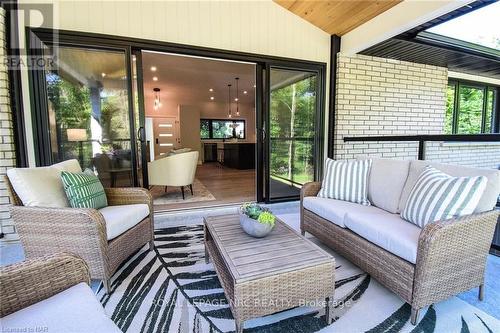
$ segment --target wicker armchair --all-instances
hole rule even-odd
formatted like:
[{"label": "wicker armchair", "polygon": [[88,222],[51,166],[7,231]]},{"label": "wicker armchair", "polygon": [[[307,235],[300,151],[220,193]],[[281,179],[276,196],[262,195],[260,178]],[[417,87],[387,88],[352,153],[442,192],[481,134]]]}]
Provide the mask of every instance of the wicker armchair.
[{"label": "wicker armchair", "polygon": [[122,263],[136,251],[149,242],[151,251],[154,247],[153,236],[153,207],[151,194],[144,188],[115,188],[105,189],[109,207],[113,206],[133,204],[148,204],[150,214],[136,225],[118,236],[108,241],[104,217],[98,210],[78,208],[58,208],[28,207],[24,206],[14,190],[7,176],[5,180],[12,204],[11,213],[27,258],[31,258],[65,251],[75,253],[86,261],[89,266],[92,279],[99,279],[103,281],[103,285],[106,292],[110,291],[110,278]]},{"label": "wicker armchair", "polygon": [[0,317],[3,317],[46,299],[59,293],[81,282],[90,284],[90,274],[89,269],[84,260],[75,255],[68,253],[60,253],[30,260],[4,267],[0,269],[0,293],[2,296],[0,303]]},{"label": "wicker armchair", "polygon": [[484,275],[487,258],[499,212],[491,211],[464,216],[456,219],[441,221],[429,224],[422,229],[418,240],[417,259],[415,264],[409,262],[364,239],[348,229],[340,227],[303,207],[303,197],[316,196],[322,186],[320,182],[312,182],[304,185],[301,190],[300,227],[302,234],[308,232],[368,273],[411,305],[411,322],[415,326],[421,308],[446,299],[459,293],[479,286],[479,300],[484,298]]}]

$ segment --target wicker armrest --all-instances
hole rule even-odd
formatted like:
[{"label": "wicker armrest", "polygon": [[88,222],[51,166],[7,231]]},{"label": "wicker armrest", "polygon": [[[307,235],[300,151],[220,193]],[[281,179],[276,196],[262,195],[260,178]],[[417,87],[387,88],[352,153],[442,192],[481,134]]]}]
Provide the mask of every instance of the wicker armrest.
[{"label": "wicker armrest", "polygon": [[490,248],[496,223],[499,215],[498,211],[487,212],[469,215],[454,219],[428,224],[421,232],[418,245],[414,289],[414,299],[415,307],[418,308],[446,298],[457,293],[481,285],[483,281],[486,258]]},{"label": "wicker armrest", "polygon": [[0,292],[1,296],[0,307],[0,318],[48,298],[61,292],[81,282],[90,283],[90,275],[88,266],[82,258],[70,253],[57,253],[59,254],[41,257],[5,267],[0,269]]},{"label": "wicker armrest", "polygon": [[300,195],[301,203],[303,199],[303,198],[309,196],[316,196],[319,191],[321,188],[321,182],[308,182],[302,186]]},{"label": "wicker armrest", "polygon": [[62,238],[67,237],[72,234],[85,235],[98,235],[106,241],[106,232],[105,221],[101,213],[94,209],[82,208],[61,208],[39,207],[11,206],[11,214],[17,228],[23,230],[22,234],[26,235],[33,234],[43,234],[54,235],[59,234]]},{"label": "wicker armrest", "polygon": [[103,215],[98,211],[94,209],[74,208],[49,208],[35,207],[13,206],[11,209],[11,214],[25,251],[26,256],[30,258],[65,251],[76,253],[86,260],[92,261],[95,258],[106,258],[108,242],[105,221]]},{"label": "wicker armrest", "polygon": [[112,206],[116,205],[135,204],[148,204],[150,208],[150,212],[152,211],[153,203],[152,197],[149,191],[143,188],[106,188],[105,190],[107,198],[108,205]]}]

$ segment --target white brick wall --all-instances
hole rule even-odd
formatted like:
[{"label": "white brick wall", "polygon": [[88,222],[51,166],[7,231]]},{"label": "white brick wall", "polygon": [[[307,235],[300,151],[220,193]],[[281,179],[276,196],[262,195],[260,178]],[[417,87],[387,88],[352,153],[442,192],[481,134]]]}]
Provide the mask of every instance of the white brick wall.
[{"label": "white brick wall", "polygon": [[[418,144],[409,142],[357,142],[343,143],[343,137],[350,136],[401,135],[432,134],[443,134],[445,110],[445,100],[448,77],[447,68],[361,55],[348,56],[340,54],[338,58],[335,139],[335,159],[349,159],[367,155],[391,158],[417,159]],[[479,145],[434,142],[427,144],[426,159],[447,163],[489,168],[497,168],[500,163],[500,145],[491,144]]]},{"label": "white brick wall", "polygon": [[[16,239],[15,229],[10,218],[9,208],[10,204],[3,178],[7,169],[15,166],[15,153],[13,131],[13,124],[11,115],[8,82],[8,75],[6,67],[2,61],[0,64],[0,221],[1,229],[5,236],[3,240],[7,240]],[[0,59],[6,55],[6,45],[5,10],[0,7]]]},{"label": "white brick wall", "polygon": [[386,157],[413,158],[417,157],[417,143],[393,143],[364,142],[343,143],[343,137],[350,136],[400,135],[423,134],[435,134],[442,133],[444,123],[445,95],[447,83],[447,68],[411,63],[361,55],[347,56],[341,54],[338,58],[335,139],[336,159],[354,158],[361,155],[369,155]]},{"label": "white brick wall", "polygon": [[474,167],[498,169],[500,166],[500,143],[450,143],[435,142],[427,144],[426,153],[426,159],[441,163],[456,164]]}]

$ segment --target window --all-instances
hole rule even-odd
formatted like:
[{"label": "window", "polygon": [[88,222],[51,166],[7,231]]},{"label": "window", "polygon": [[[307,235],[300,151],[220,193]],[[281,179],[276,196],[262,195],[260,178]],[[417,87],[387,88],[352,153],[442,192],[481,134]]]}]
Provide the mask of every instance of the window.
[{"label": "window", "polygon": [[237,120],[215,119],[200,119],[200,137],[203,139],[227,139],[232,138],[245,139],[245,120]]},{"label": "window", "polygon": [[460,81],[450,81],[447,90],[445,125],[445,134],[469,134],[492,133],[495,128],[494,124],[495,118],[494,114],[498,88],[497,87],[487,86],[475,83]]}]

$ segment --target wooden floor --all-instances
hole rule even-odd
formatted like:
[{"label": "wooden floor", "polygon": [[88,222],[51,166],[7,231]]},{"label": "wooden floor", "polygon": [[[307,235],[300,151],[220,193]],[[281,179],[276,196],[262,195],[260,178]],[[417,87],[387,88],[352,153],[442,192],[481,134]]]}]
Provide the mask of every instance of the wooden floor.
[{"label": "wooden floor", "polygon": [[215,163],[208,163],[198,166],[196,174],[196,178],[208,189],[217,200],[189,203],[178,203],[159,205],[155,206],[155,211],[174,210],[179,209],[205,207],[216,206],[241,203],[256,200],[255,169],[245,170],[240,170],[223,167]]}]

